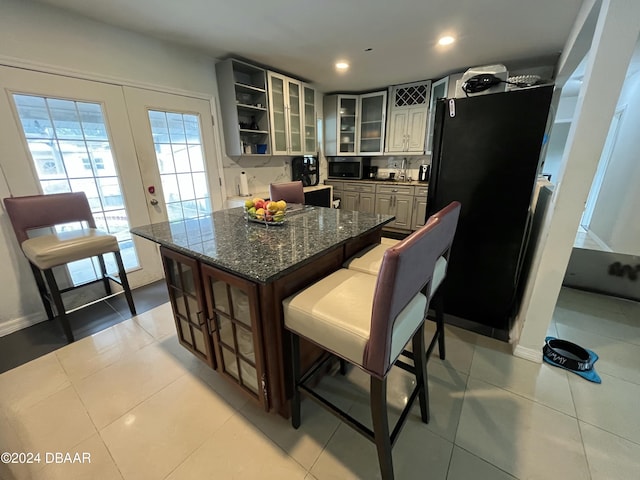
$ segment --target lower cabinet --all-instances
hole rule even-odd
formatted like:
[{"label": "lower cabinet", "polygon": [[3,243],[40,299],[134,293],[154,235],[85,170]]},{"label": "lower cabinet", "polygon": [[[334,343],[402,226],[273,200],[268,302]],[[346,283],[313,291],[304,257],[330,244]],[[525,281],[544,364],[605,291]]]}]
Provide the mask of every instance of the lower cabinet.
[{"label": "lower cabinet", "polygon": [[425,224],[425,220],[427,208],[427,195],[428,187],[415,187],[414,197],[413,202],[413,221],[412,230],[416,230]]},{"label": "lower cabinet", "polygon": [[413,201],[413,186],[396,186],[378,185],[377,188],[375,208],[375,212],[379,214],[390,214],[396,217],[394,221],[386,225],[387,228],[393,228],[407,230],[412,229]]},{"label": "lower cabinet", "polygon": [[242,389],[267,409],[268,401],[262,344],[262,336],[259,310],[258,289],[256,284],[207,265],[200,266],[206,299],[208,328],[215,350],[217,371]]},{"label": "lower cabinet", "polygon": [[375,184],[359,183],[354,182],[350,183],[344,183],[341,195],[341,208],[347,210],[366,212],[371,213],[375,213]]},{"label": "lower cabinet", "polygon": [[209,334],[205,312],[205,297],[203,293],[199,264],[195,259],[180,254],[161,246],[160,250],[163,263],[170,301],[172,308],[179,342],[196,356],[212,368],[216,368],[217,364],[211,339]]},{"label": "lower cabinet", "polygon": [[257,285],[251,282],[199,262],[194,259],[161,246],[161,254],[179,341],[185,348],[239,387],[262,406],[268,410],[268,394],[266,377],[264,371],[264,361]]},{"label": "lower cabinet", "polygon": [[339,180],[328,180],[324,183],[334,186],[334,198],[341,199],[341,209],[373,213],[394,215],[396,219],[384,227],[396,230],[403,230],[407,233],[423,226],[425,222],[428,185],[385,184],[363,181],[358,182]]}]

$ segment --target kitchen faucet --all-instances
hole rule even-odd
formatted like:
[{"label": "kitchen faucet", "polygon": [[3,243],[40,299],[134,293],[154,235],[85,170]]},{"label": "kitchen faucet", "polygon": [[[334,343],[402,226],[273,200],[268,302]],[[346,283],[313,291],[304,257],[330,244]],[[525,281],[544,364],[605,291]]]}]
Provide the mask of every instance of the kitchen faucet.
[{"label": "kitchen faucet", "polygon": [[401,172],[399,175],[399,179],[400,181],[404,181],[406,180],[407,164],[407,160],[405,156],[402,160],[401,167]]}]

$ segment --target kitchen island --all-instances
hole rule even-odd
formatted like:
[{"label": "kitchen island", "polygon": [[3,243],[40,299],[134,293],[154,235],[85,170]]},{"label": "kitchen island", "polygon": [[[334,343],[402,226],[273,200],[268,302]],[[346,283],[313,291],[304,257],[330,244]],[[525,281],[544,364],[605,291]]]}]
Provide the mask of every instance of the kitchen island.
[{"label": "kitchen island", "polygon": [[[187,349],[244,391],[248,396],[268,410],[288,416],[288,387],[289,363],[284,342],[282,299],[340,268],[345,260],[368,245],[379,242],[383,225],[393,220],[393,216],[309,206],[299,206],[290,210],[284,225],[268,225],[247,222],[243,217],[242,207],[223,210],[203,218],[153,224],[134,228],[130,232],[159,244],[179,341]],[[309,343],[302,348],[304,364],[309,365],[323,352]]]}]

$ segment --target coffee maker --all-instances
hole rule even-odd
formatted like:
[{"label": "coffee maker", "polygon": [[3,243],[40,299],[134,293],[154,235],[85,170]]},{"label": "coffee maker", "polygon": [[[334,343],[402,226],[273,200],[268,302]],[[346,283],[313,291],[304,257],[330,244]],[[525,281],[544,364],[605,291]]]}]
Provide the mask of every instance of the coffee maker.
[{"label": "coffee maker", "polygon": [[317,157],[311,156],[306,156],[302,157],[293,157],[291,166],[292,174],[292,181],[302,181],[304,187],[318,185],[319,181],[319,170]]},{"label": "coffee maker", "polygon": [[418,181],[421,182],[428,182],[430,178],[430,173],[431,165],[420,165],[419,170]]}]

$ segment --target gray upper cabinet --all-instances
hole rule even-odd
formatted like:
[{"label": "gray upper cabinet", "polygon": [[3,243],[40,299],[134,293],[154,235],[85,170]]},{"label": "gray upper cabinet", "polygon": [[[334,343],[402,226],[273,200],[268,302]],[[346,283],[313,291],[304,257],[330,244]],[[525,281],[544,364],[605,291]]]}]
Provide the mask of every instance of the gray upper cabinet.
[{"label": "gray upper cabinet", "polygon": [[301,82],[280,74],[268,71],[268,87],[270,103],[272,154],[277,155],[300,155],[304,152],[303,137],[303,88]]},{"label": "gray upper cabinet", "polygon": [[221,112],[223,120],[223,129],[226,151],[228,156],[270,154],[270,140],[266,70],[234,59],[229,59],[216,64],[216,70]]},{"label": "gray upper cabinet", "polygon": [[317,155],[318,150],[317,131],[316,90],[306,84],[302,83],[303,99],[303,121],[304,143],[304,155]]},{"label": "gray upper cabinet", "polygon": [[385,91],[366,94],[361,94],[359,100],[360,104],[358,121],[359,131],[358,153],[369,155],[379,155],[383,153],[384,143],[387,92]]},{"label": "gray upper cabinet", "polygon": [[388,122],[385,146],[385,153],[392,154],[425,154],[425,137],[427,129],[428,108],[431,89],[431,81],[416,82],[390,87]]},{"label": "gray upper cabinet", "polygon": [[386,90],[362,95],[329,95],[324,97],[325,152],[326,156],[373,155],[379,155],[383,154],[386,110]]}]

